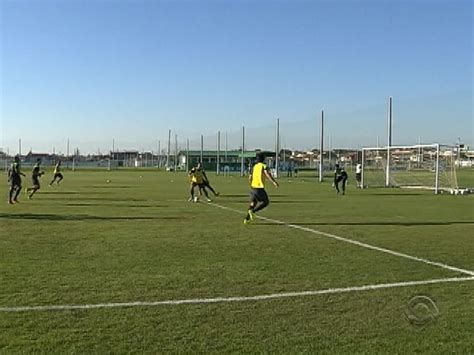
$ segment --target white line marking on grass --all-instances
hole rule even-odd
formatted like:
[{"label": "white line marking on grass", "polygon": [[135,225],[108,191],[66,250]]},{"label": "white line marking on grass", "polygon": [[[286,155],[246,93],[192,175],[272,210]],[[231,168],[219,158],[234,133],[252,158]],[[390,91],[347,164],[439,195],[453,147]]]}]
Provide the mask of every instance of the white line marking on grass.
[{"label": "white line marking on grass", "polygon": [[[474,271],[463,269],[438,262],[436,262],[410,255],[375,246],[365,243],[328,233],[305,227],[293,224],[291,224],[281,221],[257,215],[256,217],[263,220],[293,228],[334,239],[344,242],[360,246],[365,248],[374,250],[409,259],[427,264],[437,266],[449,270],[454,271],[472,276],[474,276]],[[235,212],[242,214],[244,212],[228,207],[224,206],[214,203],[207,203],[210,205],[223,209]]]},{"label": "white line marking on grass", "polygon": [[335,288],[313,291],[291,292],[252,296],[230,297],[205,298],[174,300],[169,300],[150,302],[142,302],[142,301],[118,303],[87,304],[81,305],[55,305],[33,306],[7,307],[0,307],[0,312],[8,313],[21,312],[53,311],[70,310],[83,310],[109,308],[153,307],[170,305],[207,304],[257,301],[290,298],[331,294],[336,294],[374,290],[434,284],[474,281],[474,277],[456,277],[454,278],[449,278],[391,283],[378,284],[341,288]]}]

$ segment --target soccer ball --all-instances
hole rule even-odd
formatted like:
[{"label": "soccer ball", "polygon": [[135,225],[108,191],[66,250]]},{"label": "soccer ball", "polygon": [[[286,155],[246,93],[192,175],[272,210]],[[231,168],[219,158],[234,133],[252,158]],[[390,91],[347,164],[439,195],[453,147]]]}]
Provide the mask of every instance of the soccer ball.
[{"label": "soccer ball", "polygon": [[112,181],[108,179],[107,178],[106,183],[110,183]]}]

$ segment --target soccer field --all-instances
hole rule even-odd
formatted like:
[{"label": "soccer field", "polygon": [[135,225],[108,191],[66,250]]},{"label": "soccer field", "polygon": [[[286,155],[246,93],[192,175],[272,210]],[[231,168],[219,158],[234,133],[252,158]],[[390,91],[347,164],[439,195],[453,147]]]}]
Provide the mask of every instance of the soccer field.
[{"label": "soccer field", "polygon": [[[371,352],[474,353],[474,207],[474,196],[435,195],[431,192],[396,189],[378,189],[356,190],[353,178],[345,196],[335,194],[329,179],[321,184],[311,177],[280,178],[280,189],[267,186],[271,204],[251,226],[242,224],[248,202],[247,178],[208,176],[221,194],[210,203],[188,203],[188,180],[186,174],[151,171],[117,170],[113,171],[66,171],[62,185],[47,187],[50,171],[43,179],[43,187],[30,202],[22,192],[20,205],[0,204],[0,352],[169,352]],[[459,177],[470,186],[474,185],[474,171],[466,171]],[[7,193],[8,185],[0,185],[4,197]]]}]

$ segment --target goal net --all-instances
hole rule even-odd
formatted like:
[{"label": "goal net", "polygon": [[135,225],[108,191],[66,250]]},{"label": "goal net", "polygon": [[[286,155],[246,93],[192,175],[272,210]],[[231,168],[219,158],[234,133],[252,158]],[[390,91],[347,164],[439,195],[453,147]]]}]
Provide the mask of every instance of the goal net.
[{"label": "goal net", "polygon": [[445,146],[437,144],[430,144],[426,145],[398,146],[371,148],[362,148],[362,187],[400,187],[430,189],[437,193],[441,191],[453,191],[459,188],[455,169],[456,151],[456,147]]}]

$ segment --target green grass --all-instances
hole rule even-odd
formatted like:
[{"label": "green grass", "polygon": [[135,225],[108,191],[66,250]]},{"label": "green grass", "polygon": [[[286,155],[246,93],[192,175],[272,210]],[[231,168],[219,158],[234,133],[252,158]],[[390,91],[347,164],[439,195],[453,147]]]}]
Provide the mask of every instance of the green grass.
[{"label": "green grass", "polygon": [[[243,215],[207,204],[187,202],[188,186],[185,174],[148,171],[121,170],[117,171],[67,171],[62,185],[49,188],[46,183],[31,202],[22,194],[19,205],[0,204],[0,307],[170,300],[258,295],[465,276],[461,273],[387,254],[262,220],[246,226],[242,224]],[[12,313],[0,312],[0,352],[67,352],[78,353],[169,352],[324,352],[328,353],[387,352],[473,353],[472,332],[474,325],[474,282],[468,281],[346,293],[234,303]],[[474,270],[473,211],[474,196],[434,195],[430,192],[393,189],[369,189],[362,191],[349,186],[347,196],[336,196],[328,181],[321,184],[309,176],[292,179],[282,178],[280,189],[267,188],[272,204],[260,215],[465,269]],[[247,180],[236,176],[216,177],[209,173],[213,183],[222,194],[214,202],[243,212],[247,209]],[[439,317],[421,326],[410,323],[404,315],[409,301],[415,295],[429,295],[439,308]],[[473,171],[463,171],[461,178],[474,187]],[[7,187],[4,183],[0,189],[6,197]]]}]

